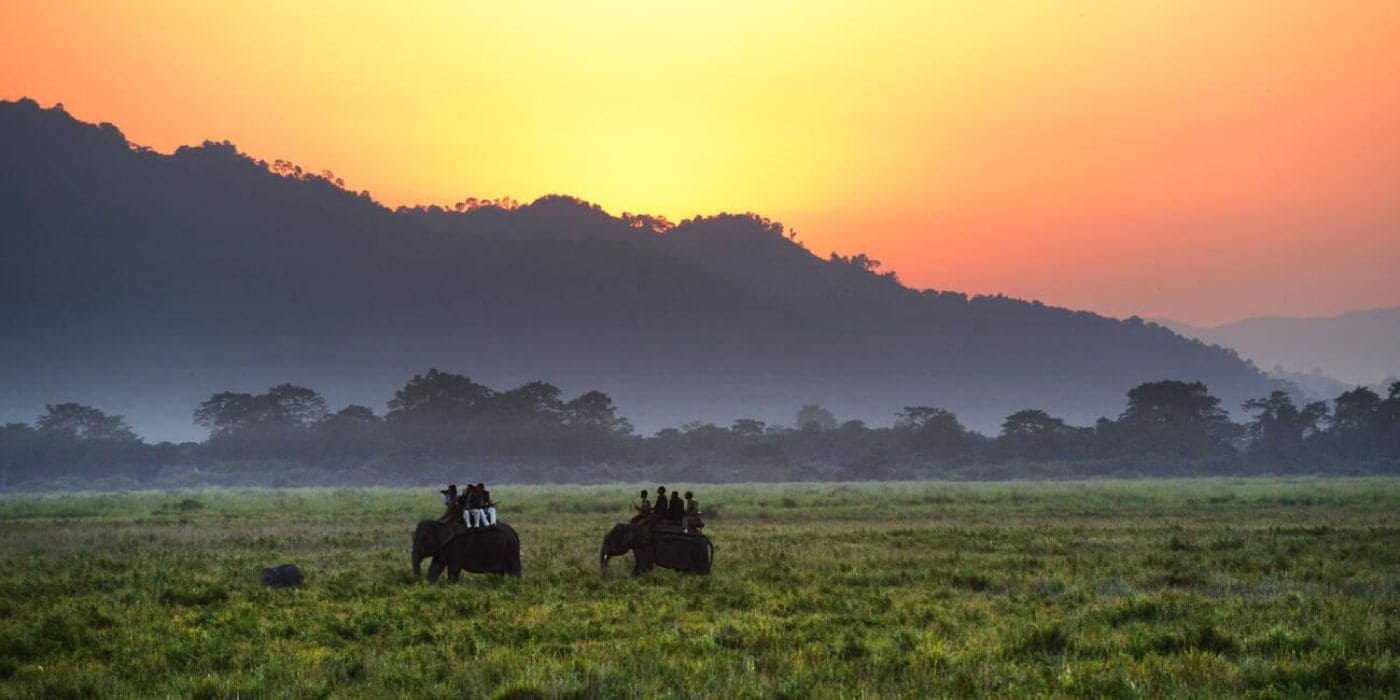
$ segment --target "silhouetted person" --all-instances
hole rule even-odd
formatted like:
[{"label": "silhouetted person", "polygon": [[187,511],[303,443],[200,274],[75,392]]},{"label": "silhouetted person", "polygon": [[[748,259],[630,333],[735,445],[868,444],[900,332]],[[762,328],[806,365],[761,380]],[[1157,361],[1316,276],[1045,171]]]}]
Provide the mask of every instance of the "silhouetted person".
[{"label": "silhouetted person", "polygon": [[483,518],[481,502],[480,492],[476,485],[467,485],[463,498],[466,517],[467,526],[473,528],[481,526]]},{"label": "silhouetted person", "polygon": [[643,489],[640,493],[640,504],[633,507],[637,514],[632,517],[630,522],[634,524],[642,521],[648,518],[652,515],[652,507],[649,498],[649,492]]},{"label": "silhouetted person", "polygon": [[444,514],[438,521],[445,523],[454,523],[462,520],[462,512],[459,503],[459,497],[456,484],[450,484],[448,488],[440,491],[444,498],[444,503],[446,510]]},{"label": "silhouetted person", "polygon": [[483,482],[476,485],[483,521],[485,525],[492,526],[496,524],[496,507],[494,503],[491,499],[490,492],[486,488]]},{"label": "silhouetted person", "polygon": [[670,521],[679,524],[683,521],[685,514],[685,505],[678,491],[671,491],[667,516]]},{"label": "silhouetted person", "polygon": [[653,507],[653,514],[656,521],[664,520],[668,517],[667,495],[666,486],[658,486],[655,503]]},{"label": "silhouetted person", "polygon": [[703,527],[701,520],[701,511],[697,500],[694,499],[693,492],[687,491],[685,494],[685,518],[684,523],[686,531],[697,530]]}]

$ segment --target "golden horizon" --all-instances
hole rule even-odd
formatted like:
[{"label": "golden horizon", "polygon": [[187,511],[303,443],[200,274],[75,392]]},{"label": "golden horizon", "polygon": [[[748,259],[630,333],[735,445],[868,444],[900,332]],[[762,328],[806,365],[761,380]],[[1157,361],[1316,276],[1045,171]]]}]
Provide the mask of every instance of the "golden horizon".
[{"label": "golden horizon", "polygon": [[815,254],[868,252],[913,286],[1015,296],[1120,316],[1167,318],[1205,325],[1256,315],[1318,315],[1400,303],[1400,202],[1388,184],[1400,179],[1400,57],[1400,4],[1367,1],[1344,6],[1185,2],[1162,6],[1100,2],[871,4],[769,2],[691,7],[529,2],[506,8],[445,2],[392,8],[371,3],[227,4],[40,2],[9,3],[0,33],[0,97],[61,104],[81,121],[114,123],[131,141],[165,152],[207,140],[229,140],[254,158],[330,170],[386,205],[449,204],[470,196],[532,200],[549,192],[574,196],[615,212],[644,212],[676,219],[722,211],[751,211],[787,224]]}]

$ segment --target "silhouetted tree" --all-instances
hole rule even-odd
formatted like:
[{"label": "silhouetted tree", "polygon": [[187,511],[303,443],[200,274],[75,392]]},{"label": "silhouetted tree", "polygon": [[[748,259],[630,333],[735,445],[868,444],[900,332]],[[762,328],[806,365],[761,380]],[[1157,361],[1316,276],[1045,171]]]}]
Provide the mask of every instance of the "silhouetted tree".
[{"label": "silhouetted tree", "polygon": [[291,384],[282,384],[271,388],[262,394],[222,392],[201,403],[194,413],[195,423],[210,430],[212,437],[224,437],[255,432],[265,435],[309,428],[323,420],[329,412],[324,398],[313,389]]},{"label": "silhouetted tree", "polygon": [[1396,381],[1390,385],[1387,398],[1379,406],[1381,430],[1381,437],[1377,452],[1379,456],[1391,459],[1400,459],[1400,381]]},{"label": "silhouetted tree", "polygon": [[1328,411],[1326,404],[1322,402],[1309,403],[1300,410],[1294,404],[1290,396],[1285,391],[1273,391],[1268,397],[1248,400],[1241,405],[1244,409],[1254,414],[1254,418],[1244,426],[1245,435],[1250,439],[1252,451],[1276,457],[1299,453],[1305,441],[1320,430],[1320,423],[1326,419]]},{"label": "silhouetted tree", "polygon": [[1203,427],[1215,426],[1227,421],[1229,416],[1219,407],[1219,399],[1211,395],[1204,383],[1167,380],[1142,384],[1128,391],[1128,406],[1120,418],[1125,423],[1137,425],[1165,425]]},{"label": "silhouetted tree", "polygon": [[1204,383],[1167,380],[1141,384],[1128,392],[1128,406],[1120,418],[1118,425],[1133,450],[1182,457],[1228,454],[1232,451],[1229,442],[1239,430],[1230,420],[1227,413],[1219,407],[1219,399],[1211,395]]},{"label": "silhouetted tree", "polygon": [[489,411],[493,418],[506,423],[519,425],[524,424],[561,425],[565,419],[564,405],[560,398],[562,390],[551,384],[540,381],[533,381],[495,395],[488,401]]},{"label": "silhouetted tree", "polygon": [[464,421],[473,415],[494,393],[490,388],[475,382],[465,376],[441,371],[433,367],[425,374],[413,376],[388,404],[389,412],[386,417],[390,420],[408,420],[420,423],[444,424]]},{"label": "silhouetted tree", "polygon": [[1003,421],[999,444],[1004,455],[1039,460],[1064,459],[1075,452],[1075,438],[1087,431],[1069,426],[1061,419],[1051,416],[1043,410],[1028,409],[1013,413]]},{"label": "silhouetted tree", "polygon": [[963,455],[969,447],[969,433],[950,410],[927,406],[907,406],[896,414],[895,431],[902,436],[904,443],[917,453],[929,457],[944,458]]},{"label": "silhouetted tree", "polygon": [[211,431],[211,437],[229,436],[245,430],[255,423],[255,400],[253,395],[248,393],[220,392],[200,404],[194,412],[194,423]]},{"label": "silhouetted tree", "polygon": [[347,406],[327,419],[332,420],[348,425],[368,425],[376,423],[380,420],[371,408],[361,405],[352,404]]},{"label": "silhouetted tree", "polygon": [[149,475],[149,449],[119,415],[109,415],[98,409],[77,403],[47,404],[45,413],[37,419],[34,432],[26,436],[23,430],[11,435],[23,443],[26,437],[37,437],[38,441],[30,443],[29,448],[35,449],[45,472],[34,476],[64,476],[103,477],[123,474],[143,478]]},{"label": "silhouetted tree", "polygon": [[594,390],[585,393],[563,405],[563,413],[568,424],[572,426],[605,431],[610,433],[631,434],[632,426],[626,419],[619,416],[612,399],[607,394]]},{"label": "silhouetted tree", "polygon": [[1043,410],[1027,409],[1009,415],[1002,424],[1002,438],[1016,438],[1033,437],[1064,432],[1068,427],[1062,419],[1052,417]]},{"label": "silhouetted tree", "polygon": [[40,434],[28,424],[15,422],[0,427],[0,488],[6,488],[17,482],[39,474],[47,464]]},{"label": "silhouetted tree", "polygon": [[291,384],[283,384],[271,388],[264,394],[257,398],[264,415],[263,422],[290,429],[303,429],[308,428],[325,419],[328,412],[327,403],[319,393],[312,389]]},{"label": "silhouetted tree", "polygon": [[799,409],[796,419],[796,426],[799,430],[810,431],[833,430],[837,425],[836,419],[830,411],[816,404],[806,404]]},{"label": "silhouetted tree", "polygon": [[37,421],[38,432],[46,438],[66,442],[118,442],[135,443],[141,441],[120,415],[109,415],[95,408],[76,403],[48,404],[45,413]]},{"label": "silhouetted tree", "polygon": [[765,422],[753,419],[741,418],[735,420],[731,426],[730,431],[740,438],[753,438],[762,435],[765,431],[766,426]]}]

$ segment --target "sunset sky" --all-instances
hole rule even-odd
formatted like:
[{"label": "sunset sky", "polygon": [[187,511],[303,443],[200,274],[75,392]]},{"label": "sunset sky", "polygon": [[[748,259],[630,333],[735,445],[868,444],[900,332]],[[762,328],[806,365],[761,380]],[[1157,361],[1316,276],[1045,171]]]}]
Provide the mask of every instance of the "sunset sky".
[{"label": "sunset sky", "polygon": [[649,212],[679,219],[699,213],[751,210],[784,222],[817,254],[867,252],[914,286],[1011,295],[1112,314],[1216,323],[1257,314],[1313,315],[1400,304],[1400,2],[872,2],[307,2],[78,2],[7,0],[0,9],[0,97],[60,102],[80,120],[115,122],[132,141],[164,151],[209,139],[228,139],[253,156],[328,169],[387,204],[450,203],[470,196],[527,199],[554,192],[577,195],[612,211]]}]

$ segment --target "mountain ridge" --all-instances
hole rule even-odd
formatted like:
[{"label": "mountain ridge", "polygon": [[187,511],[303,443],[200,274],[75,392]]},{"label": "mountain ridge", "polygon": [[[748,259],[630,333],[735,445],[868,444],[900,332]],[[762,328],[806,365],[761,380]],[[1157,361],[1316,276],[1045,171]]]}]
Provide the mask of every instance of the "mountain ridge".
[{"label": "mountain ridge", "polygon": [[1257,316],[1215,326],[1202,327],[1166,320],[1158,322],[1185,336],[1233,348],[1262,368],[1276,369],[1275,374],[1323,374],[1350,386],[1384,384],[1386,380],[1400,375],[1400,306],[1353,310],[1329,316]]},{"label": "mountain ridge", "polygon": [[167,155],[132,146],[115,126],[84,124],[63,112],[22,101],[0,103],[0,223],[0,299],[0,336],[7,338],[0,381],[12,388],[0,402],[0,420],[28,420],[47,402],[78,400],[129,416],[142,433],[179,438],[196,436],[188,412],[215,390],[252,390],[291,380],[320,389],[335,403],[381,404],[405,378],[430,366],[462,372],[496,385],[544,378],[572,391],[596,388],[612,394],[633,422],[648,430],[689,420],[727,421],[743,416],[787,423],[799,405],[817,400],[842,416],[885,425],[903,405],[930,404],[954,409],[971,426],[990,431],[1011,410],[1036,406],[1084,423],[1115,412],[1132,384],[1164,378],[1201,379],[1232,405],[1280,385],[1230,351],[1182,338],[1160,326],[1007,298],[908,288],[860,256],[821,258],[787,236],[783,226],[751,214],[723,214],[671,223],[615,216],[581,200],[553,194],[519,207],[389,208],[317,176],[279,174],[225,142],[182,147]]}]

